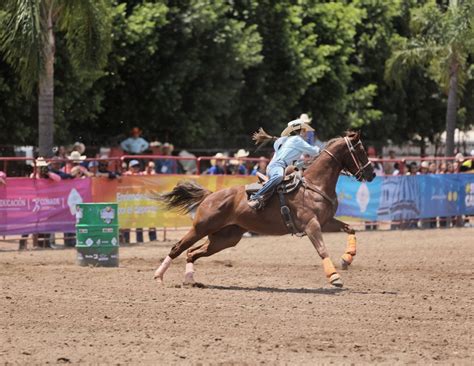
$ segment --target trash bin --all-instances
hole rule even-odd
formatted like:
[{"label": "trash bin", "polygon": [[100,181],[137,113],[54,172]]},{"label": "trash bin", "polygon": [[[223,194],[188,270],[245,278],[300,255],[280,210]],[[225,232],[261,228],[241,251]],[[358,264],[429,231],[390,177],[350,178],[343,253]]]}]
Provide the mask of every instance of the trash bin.
[{"label": "trash bin", "polygon": [[118,267],[119,263],[119,239],[118,208],[117,203],[82,203],[76,205],[76,239],[77,263],[82,266]]}]

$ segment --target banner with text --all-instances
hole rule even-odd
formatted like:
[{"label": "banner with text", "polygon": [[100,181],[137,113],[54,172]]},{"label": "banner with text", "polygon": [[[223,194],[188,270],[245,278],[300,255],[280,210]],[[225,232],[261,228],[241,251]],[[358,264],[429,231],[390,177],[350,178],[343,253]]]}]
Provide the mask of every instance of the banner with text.
[{"label": "banner with text", "polygon": [[92,190],[94,202],[117,202],[119,207],[119,222],[121,228],[172,227],[188,226],[192,224],[189,216],[166,210],[154,197],[161,193],[171,191],[180,180],[194,180],[209,190],[214,191],[233,186],[255,182],[255,176],[212,176],[208,175],[196,176],[170,175],[156,175],[154,176],[126,176],[118,180],[111,181],[106,178],[98,178],[93,180]]},{"label": "banner with text", "polygon": [[66,180],[59,182],[55,182],[45,179],[8,178],[6,185],[0,186],[0,235],[25,234],[55,232],[75,232],[75,208],[77,203],[88,202],[92,200],[90,179],[78,180]]}]

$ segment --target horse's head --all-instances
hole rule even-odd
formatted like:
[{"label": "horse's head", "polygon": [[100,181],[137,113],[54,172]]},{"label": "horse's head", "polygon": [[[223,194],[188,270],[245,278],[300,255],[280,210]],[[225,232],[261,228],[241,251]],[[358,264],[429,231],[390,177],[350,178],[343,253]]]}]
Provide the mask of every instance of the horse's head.
[{"label": "horse's head", "polygon": [[343,138],[345,146],[342,149],[343,153],[341,159],[341,163],[345,169],[349,172],[359,181],[366,181],[371,182],[375,177],[374,169],[373,166],[369,160],[364,147],[360,138],[360,132],[348,132]]}]

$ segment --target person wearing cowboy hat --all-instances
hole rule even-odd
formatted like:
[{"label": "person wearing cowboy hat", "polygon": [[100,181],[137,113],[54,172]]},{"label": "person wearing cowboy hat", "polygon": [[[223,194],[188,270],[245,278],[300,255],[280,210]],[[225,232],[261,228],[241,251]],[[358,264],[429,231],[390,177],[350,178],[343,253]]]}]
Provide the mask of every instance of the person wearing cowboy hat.
[{"label": "person wearing cowboy hat", "polygon": [[219,175],[226,174],[226,166],[225,162],[226,161],[221,158],[226,158],[225,154],[218,152],[220,153],[216,153],[213,157],[215,158],[210,160],[211,164],[211,167],[207,169],[204,173],[204,174],[211,175]]},{"label": "person wearing cowboy hat", "polygon": [[240,158],[244,158],[248,156],[249,152],[243,149],[239,149],[234,155],[234,159],[230,160],[229,164],[231,167],[232,174],[239,175],[246,175],[249,173],[248,172],[247,168],[243,162]]},{"label": "person wearing cowboy hat", "polygon": [[68,157],[70,166],[69,169],[69,173],[72,177],[77,178],[78,178],[90,177],[94,175],[88,171],[87,167],[82,165],[82,164],[86,158],[86,156],[77,151],[72,151],[70,155]]},{"label": "person wearing cowboy hat", "polygon": [[302,154],[313,156],[317,155],[320,151],[319,147],[308,144],[305,140],[306,133],[314,130],[309,124],[310,120],[307,115],[302,115],[303,120],[299,118],[289,122],[287,127],[283,131],[280,138],[276,139],[274,146],[275,153],[267,168],[267,174],[269,179],[261,189],[252,195],[248,203],[251,208],[257,210],[262,209],[268,199],[272,194],[275,189],[282,181],[284,177],[286,168],[299,160]]},{"label": "person wearing cowboy hat", "polygon": [[[178,174],[178,167],[176,159],[169,159],[163,158],[165,159],[159,159],[155,160],[155,169],[156,173],[163,174]],[[174,145],[170,143],[166,142],[161,146],[161,154],[159,155],[166,156],[171,156],[174,149]]]},{"label": "person wearing cowboy hat", "polygon": [[35,162],[34,167],[33,173],[30,176],[30,178],[43,179],[50,179],[56,182],[61,181],[61,177],[57,174],[54,173],[49,170],[49,164],[51,164],[42,157],[38,157]]}]

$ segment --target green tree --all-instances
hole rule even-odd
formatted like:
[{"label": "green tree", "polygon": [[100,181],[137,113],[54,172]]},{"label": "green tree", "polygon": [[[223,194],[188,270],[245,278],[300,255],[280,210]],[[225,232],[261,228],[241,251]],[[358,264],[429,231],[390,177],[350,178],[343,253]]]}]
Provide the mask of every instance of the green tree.
[{"label": "green tree", "polygon": [[104,66],[109,49],[110,25],[108,14],[109,6],[107,0],[7,0],[3,5],[6,15],[2,25],[2,31],[0,41],[0,49],[3,53],[5,59],[17,73],[20,86],[26,95],[31,95],[36,86],[38,99],[38,117],[39,151],[40,155],[51,156],[54,140],[54,78],[56,43],[56,32],[62,32],[64,36],[72,67],[79,72],[82,77],[92,79],[96,78],[101,74],[96,69]]},{"label": "green tree", "polygon": [[227,1],[216,1],[188,0],[186,1],[141,2],[120,11],[115,18],[113,52],[109,61],[108,74],[100,82],[107,84],[101,120],[114,131],[125,132],[133,125],[141,126],[148,137],[174,141],[182,146],[202,147],[216,145],[224,146],[227,142],[232,141],[235,134],[242,130],[236,111],[244,84],[244,70],[261,62],[261,38],[254,25],[249,25],[235,16],[231,4]]},{"label": "green tree", "polygon": [[403,40],[401,47],[393,53],[386,63],[386,80],[400,82],[409,70],[416,66],[427,66],[431,76],[443,89],[447,90],[446,127],[447,134],[445,156],[452,156],[454,152],[454,133],[459,104],[459,97],[467,80],[468,58],[474,51],[474,5],[472,1],[450,0],[449,5],[445,10],[434,1],[429,1],[422,7],[414,10],[411,27],[415,36],[408,40]]}]

